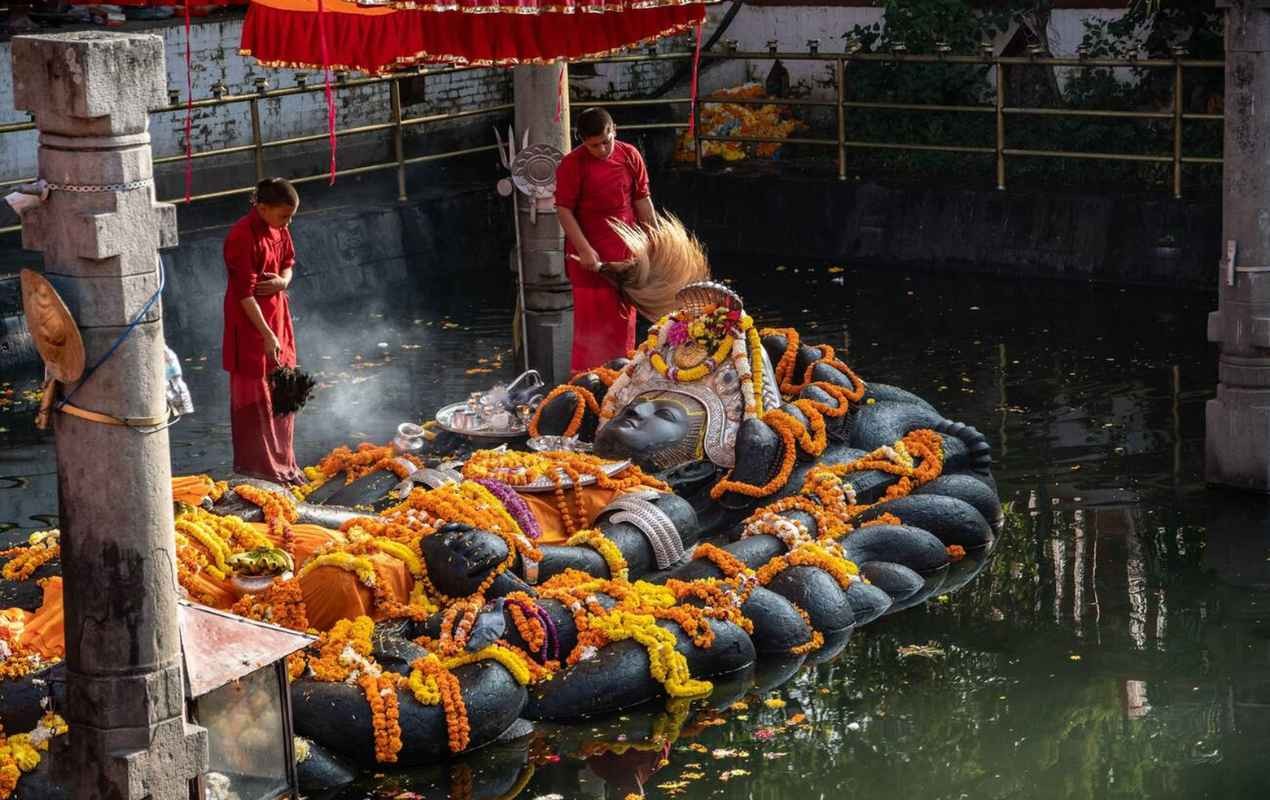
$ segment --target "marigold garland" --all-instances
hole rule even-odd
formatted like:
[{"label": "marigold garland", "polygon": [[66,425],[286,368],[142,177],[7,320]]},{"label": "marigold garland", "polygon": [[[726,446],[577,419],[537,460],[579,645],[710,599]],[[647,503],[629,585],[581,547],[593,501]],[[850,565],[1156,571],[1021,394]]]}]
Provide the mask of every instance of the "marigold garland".
[{"label": "marigold garland", "polygon": [[750,571],[749,567],[737,557],[717,546],[709,543],[702,543],[695,548],[692,555],[693,559],[709,561],[719,568],[725,578],[732,578]]},{"label": "marigold garland", "polygon": [[784,570],[796,566],[807,566],[819,568],[829,574],[843,590],[847,590],[859,572],[858,567],[842,555],[840,546],[826,541],[817,543],[809,542],[782,556],[775,557],[762,566],[755,574],[760,585],[766,585]]},{"label": "marigold garland", "polygon": [[350,484],[362,477],[382,469],[391,471],[400,478],[404,479],[416,469],[422,466],[422,462],[414,455],[398,453],[396,449],[390,445],[378,446],[368,442],[359,443],[355,451],[343,446],[336,448],[319,462],[316,470],[328,479],[342,472],[346,474],[345,485]]},{"label": "marigold garland", "polygon": [[467,748],[470,742],[470,724],[457,677],[445,667],[437,655],[432,653],[414,662],[407,684],[417,701],[425,705],[443,705],[446,720],[450,753],[458,753]]},{"label": "marigold garland", "polygon": [[569,546],[586,546],[591,548],[603,558],[609,573],[610,579],[625,580],[629,578],[629,569],[626,559],[616,544],[597,529],[589,528],[578,532],[568,539],[565,544]]},{"label": "marigold garland", "polygon": [[598,416],[600,412],[600,407],[593,393],[584,387],[566,383],[558,386],[551,390],[538,406],[528,425],[528,432],[531,437],[541,436],[539,426],[542,415],[548,404],[557,398],[567,394],[573,395],[576,399],[574,412],[569,422],[560,435],[567,437],[572,437],[577,435],[583,423],[586,411],[590,410]]},{"label": "marigold garland", "polygon": [[824,635],[814,627],[807,611],[797,604],[791,601],[792,606],[802,619],[812,633],[808,641],[800,645],[792,647],[790,650],[791,655],[803,655],[814,651],[820,648],[824,643]]},{"label": "marigold garland", "polygon": [[609,643],[632,638],[648,651],[651,677],[662,683],[669,697],[676,698],[702,696],[714,688],[710,682],[693,679],[690,675],[685,656],[676,649],[676,638],[673,633],[658,626],[656,618],[650,614],[635,613],[618,608],[604,615],[591,619],[587,630],[579,633],[579,646],[569,657],[568,663],[576,665],[589,646],[598,649]]},{"label": "marigold garland", "polygon": [[262,621],[301,632],[308,631],[309,625],[300,582],[296,579],[286,580],[275,579],[269,586],[260,593],[244,595],[231,608],[229,612],[248,618]]},{"label": "marigold garland", "polygon": [[22,774],[33,771],[38,765],[41,759],[41,753],[48,751],[50,738],[67,733],[68,727],[66,723],[59,715],[50,712],[45,715],[30,733],[6,735],[0,724],[0,800],[11,796]]},{"label": "marigold garland", "polygon": [[[780,436],[782,444],[782,461],[775,475],[762,485],[733,480],[730,471],[711,489],[711,497],[718,501],[727,491],[751,497],[769,497],[787,484],[796,462],[798,446],[811,457],[821,454],[827,446],[827,431],[825,419],[841,417],[848,413],[851,403],[860,402],[866,390],[864,382],[844,363],[837,359],[831,346],[820,345],[821,357],[807,365],[802,383],[794,384],[791,379],[796,366],[799,344],[798,335],[794,329],[765,329],[761,335],[779,334],[786,337],[787,346],[776,368],[775,378],[783,395],[793,398],[810,386],[817,387],[833,399],[833,404],[805,398],[796,399],[791,403],[807,418],[807,425],[780,408],[768,409],[760,418]],[[823,363],[833,367],[853,382],[850,389],[828,381],[813,381],[812,375],[816,366]]]},{"label": "marigold garland", "polygon": [[235,494],[261,509],[270,534],[280,542],[283,550],[290,556],[294,557],[294,536],[291,525],[296,522],[298,517],[295,503],[287,496],[269,491],[247,484],[240,484],[234,488]]},{"label": "marigold garland", "polygon": [[326,682],[353,682],[362,674],[371,654],[374,623],[369,617],[361,616],[353,620],[340,620],[328,631],[322,635],[314,646],[318,653],[308,659],[308,665],[315,679]]},{"label": "marigold garland", "polygon": [[378,763],[395,763],[402,746],[401,730],[399,722],[400,711],[396,689],[401,676],[391,672],[383,672],[376,676],[364,675],[358,679],[371,711],[375,743],[375,758]]},{"label": "marigold garland", "polygon": [[[22,637],[25,630],[25,621],[18,612],[0,612],[0,680],[10,680],[23,677],[59,662],[59,658],[47,659],[32,646],[22,642]],[[15,613],[12,618],[8,613]]]},{"label": "marigold garland", "polygon": [[[670,492],[668,484],[645,474],[638,466],[631,465],[622,470],[620,478],[610,477],[603,468],[608,462],[592,455],[567,451],[556,451],[541,453],[528,453],[512,451],[478,451],[471,456],[463,468],[463,475],[469,479],[494,479],[513,487],[522,486],[544,478],[554,481],[556,507],[561,516],[566,532],[572,535],[588,523],[582,495],[582,476],[590,476],[600,488],[621,492],[639,486],[647,486],[662,492]],[[577,520],[567,502],[565,490],[565,477],[569,480],[573,493]]]},{"label": "marigold garland", "polygon": [[29,535],[27,544],[9,548],[0,552],[0,559],[9,559],[0,572],[5,580],[17,582],[28,580],[34,572],[45,564],[60,557],[60,531],[56,529],[45,531],[39,531]]},{"label": "marigold garland", "polygon": [[540,619],[526,615],[525,607],[537,607],[537,600],[524,592],[512,592],[505,596],[505,606],[521,638],[526,644],[531,652],[546,653],[548,633],[545,623]]}]

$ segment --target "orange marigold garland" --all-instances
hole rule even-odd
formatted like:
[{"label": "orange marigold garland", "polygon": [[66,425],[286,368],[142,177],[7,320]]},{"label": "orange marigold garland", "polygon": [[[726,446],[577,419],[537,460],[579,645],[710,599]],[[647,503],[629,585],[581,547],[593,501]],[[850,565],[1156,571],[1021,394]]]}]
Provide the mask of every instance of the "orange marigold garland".
[{"label": "orange marigold garland", "polygon": [[446,719],[450,753],[458,753],[469,747],[471,730],[466,708],[461,692],[461,687],[456,676],[444,666],[437,654],[430,654],[412,663],[412,671],[407,683],[417,701],[426,705],[442,705]]},{"label": "orange marigold garland", "polygon": [[709,543],[698,544],[692,555],[693,559],[709,561],[719,568],[725,578],[732,578],[750,571],[749,567],[737,557],[717,546]]},{"label": "orange marigold garland", "polygon": [[396,689],[401,677],[391,672],[382,672],[376,676],[367,674],[360,677],[357,682],[362,689],[371,711],[375,742],[375,758],[378,763],[395,763],[402,745],[401,730],[399,722],[399,705]]},{"label": "orange marigold garland", "polygon": [[576,436],[581,427],[585,416],[585,412],[589,409],[598,416],[600,412],[599,404],[593,394],[584,387],[566,383],[553,388],[539,405],[528,425],[528,432],[530,436],[536,437],[540,435],[539,425],[543,412],[550,402],[566,394],[572,394],[576,399],[574,412],[570,421],[561,435],[568,437]]},{"label": "orange marigold garland", "polygon": [[328,479],[342,472],[346,474],[345,485],[350,484],[364,476],[381,469],[388,469],[403,480],[423,463],[414,455],[398,453],[391,445],[377,446],[368,442],[362,442],[355,451],[345,447],[338,447],[321,460],[317,466],[317,470]]},{"label": "orange marigold garland", "polygon": [[248,594],[239,599],[230,610],[234,614],[303,632],[310,628],[300,583],[297,579],[285,580],[276,579],[265,589],[256,595]]},{"label": "orange marigold garland", "polygon": [[841,547],[833,543],[825,541],[817,543],[805,543],[785,555],[775,557],[762,566],[755,574],[760,585],[766,585],[779,574],[790,567],[799,566],[809,566],[816,567],[828,573],[845,590],[857,579],[858,567],[842,555]]},{"label": "orange marigold garland", "polygon": [[5,580],[18,582],[27,580],[38,569],[45,564],[60,557],[60,532],[56,529],[34,533],[29,536],[27,544],[13,547],[0,552],[0,559],[9,559],[0,572]]}]

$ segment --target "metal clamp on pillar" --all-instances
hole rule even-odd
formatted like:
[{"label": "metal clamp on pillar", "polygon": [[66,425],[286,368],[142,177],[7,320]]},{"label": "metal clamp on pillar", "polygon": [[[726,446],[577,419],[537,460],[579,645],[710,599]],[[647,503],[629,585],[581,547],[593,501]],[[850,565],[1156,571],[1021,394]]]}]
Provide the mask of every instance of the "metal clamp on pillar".
[{"label": "metal clamp on pillar", "polygon": [[1240,266],[1236,265],[1237,243],[1233,240],[1227,240],[1225,254],[1221,262],[1222,273],[1225,278],[1226,285],[1235,286],[1235,278],[1237,273],[1270,273],[1270,266]]}]

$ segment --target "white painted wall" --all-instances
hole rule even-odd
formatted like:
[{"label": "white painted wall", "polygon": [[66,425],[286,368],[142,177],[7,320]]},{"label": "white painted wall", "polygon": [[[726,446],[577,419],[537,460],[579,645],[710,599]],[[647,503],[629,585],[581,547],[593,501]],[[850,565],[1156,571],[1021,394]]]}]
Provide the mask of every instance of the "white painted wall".
[{"label": "white painted wall", "polygon": [[[222,80],[232,95],[252,92],[255,78],[267,78],[271,87],[294,86],[296,71],[261,67],[254,60],[237,55],[242,25],[241,18],[193,24],[191,41],[193,96],[198,99],[211,97],[213,84]],[[425,102],[411,108],[408,113],[421,114],[461,106],[469,107],[506,102],[510,95],[509,77],[502,70],[476,70],[450,75],[428,76]],[[325,132],[328,118],[323,92],[309,94],[266,100],[261,105],[262,134],[268,140]],[[195,151],[250,144],[252,135],[249,107],[246,103],[194,110],[192,136]],[[388,87],[380,84],[336,93],[337,126],[341,128],[387,121],[390,117]],[[33,176],[36,170],[36,144],[34,131],[21,134],[0,136],[0,182]],[[151,115],[151,134],[155,157],[184,153],[185,110]],[[186,71],[184,27],[176,26],[151,29],[165,40],[169,88],[180,88],[183,101],[186,95]],[[13,110],[10,44],[0,41],[0,123],[26,121],[27,115]],[[308,70],[309,86],[320,86],[320,71]],[[195,162],[200,171],[212,168],[213,160]]]},{"label": "white painted wall", "polygon": [[[846,44],[844,37],[855,25],[868,26],[882,21],[882,9],[864,7],[788,6],[746,6],[738,13],[722,39],[735,39],[741,51],[764,51],[769,40],[776,40],[780,51],[805,52],[808,40],[819,39],[821,52],[843,52]],[[1124,9],[1056,10],[1051,17],[1050,44],[1053,54],[1061,56],[1074,56],[1084,34],[1084,20],[1089,19],[1114,19],[1124,13]],[[702,80],[702,90],[712,91],[752,80],[764,81],[771,64],[771,60],[764,59],[711,68]],[[833,95],[831,65],[811,62],[790,62],[785,65],[790,74],[791,85],[801,84],[819,98]],[[711,29],[726,12],[730,4],[725,3],[710,7]]]}]

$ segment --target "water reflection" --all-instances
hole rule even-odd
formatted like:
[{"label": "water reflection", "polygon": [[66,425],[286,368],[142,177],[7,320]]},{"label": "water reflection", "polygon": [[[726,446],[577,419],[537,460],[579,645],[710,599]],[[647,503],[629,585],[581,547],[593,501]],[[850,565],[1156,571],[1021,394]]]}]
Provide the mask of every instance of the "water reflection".
[{"label": "water reflection", "polygon": [[[1270,732],[1270,515],[1265,499],[1207,489],[1203,484],[1203,405],[1215,386],[1215,354],[1205,342],[1203,323],[1215,300],[1206,295],[1008,280],[808,268],[791,264],[736,282],[761,324],[797,323],[807,339],[846,347],[850,361],[864,377],[899,384],[928,398],[948,415],[993,433],[1000,493],[1008,503],[1006,530],[994,559],[963,589],[858,631],[837,658],[823,663],[767,663],[677,719],[660,708],[563,730],[543,725],[533,736],[432,771],[371,777],[340,795],[345,798],[476,797],[604,797],[766,798],[859,796],[945,798],[1249,798],[1265,796],[1270,767],[1261,750]],[[423,418],[443,403],[511,375],[506,297],[472,298],[466,306],[344,310],[297,319],[305,362],[322,368],[325,387],[298,426],[300,455],[310,461],[328,447],[362,437],[385,439],[398,421]],[[228,465],[224,380],[206,343],[178,342],[201,411],[173,432],[176,471],[224,471]],[[56,508],[51,450],[21,426],[20,415],[0,414],[9,446],[1,452],[0,519],[28,532]]]}]

